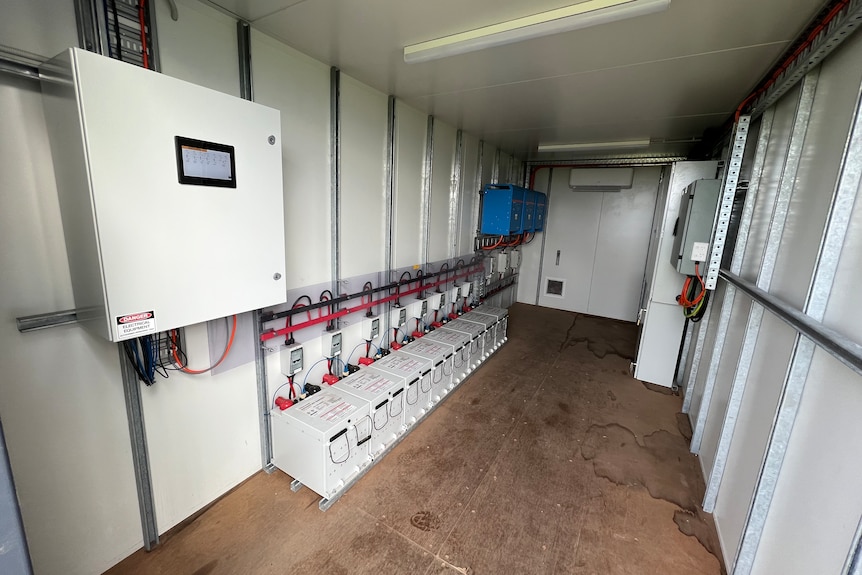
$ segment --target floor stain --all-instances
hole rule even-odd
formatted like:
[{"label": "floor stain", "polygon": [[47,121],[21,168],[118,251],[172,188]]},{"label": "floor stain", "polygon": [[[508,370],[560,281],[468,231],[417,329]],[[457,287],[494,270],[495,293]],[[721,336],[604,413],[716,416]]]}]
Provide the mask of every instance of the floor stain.
[{"label": "floor stain", "polygon": [[693,433],[692,430],[691,423],[687,414],[681,412],[676,414],[677,426],[680,433],[687,442],[691,441]]},{"label": "floor stain", "polygon": [[192,575],[207,575],[213,572],[218,563],[218,559],[211,561],[194,571]]},{"label": "floor stain", "polygon": [[652,497],[670,502],[683,509],[694,512],[699,507],[699,499],[687,478],[700,476],[696,458],[690,457],[686,440],[662,429],[642,438],[644,446],[638,442],[634,433],[626,427],[616,424],[590,426],[580,453],[585,460],[592,461],[595,474],[619,485],[640,485],[646,488]]},{"label": "floor stain", "polygon": [[674,513],[674,520],[680,531],[686,535],[694,537],[713,555],[719,560],[722,575],[726,575],[726,570],[721,560],[721,550],[712,518],[699,509],[694,512],[679,510]]}]

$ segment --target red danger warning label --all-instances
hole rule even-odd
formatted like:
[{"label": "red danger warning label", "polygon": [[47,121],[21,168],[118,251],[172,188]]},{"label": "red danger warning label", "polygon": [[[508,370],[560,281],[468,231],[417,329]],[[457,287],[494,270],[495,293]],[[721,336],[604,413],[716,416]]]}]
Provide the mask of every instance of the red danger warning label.
[{"label": "red danger warning label", "polygon": [[148,334],[156,332],[156,324],[154,311],[144,311],[116,317],[117,327],[117,331],[119,338],[123,338]]}]

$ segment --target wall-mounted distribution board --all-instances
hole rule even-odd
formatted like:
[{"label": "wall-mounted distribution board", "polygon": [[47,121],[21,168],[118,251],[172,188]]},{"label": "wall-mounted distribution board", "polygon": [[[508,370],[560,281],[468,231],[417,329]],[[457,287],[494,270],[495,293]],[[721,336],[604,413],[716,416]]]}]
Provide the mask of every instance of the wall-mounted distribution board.
[{"label": "wall-mounted distribution board", "polygon": [[283,411],[276,409],[271,411],[273,443],[273,463],[280,469],[324,497],[334,494],[371,462],[369,447],[372,430],[370,402],[332,388],[328,388]]},{"label": "wall-mounted distribution board", "polygon": [[[695,262],[706,262],[720,191],[720,180],[713,179],[709,180],[698,180],[690,184],[681,197],[678,217],[675,228],[675,234],[670,263],[681,273],[687,275],[695,275]],[[699,273],[703,276],[706,272],[706,263],[699,265]]]},{"label": "wall-mounted distribution board", "polygon": [[68,50],[41,67],[43,103],[51,145],[78,319],[86,328],[110,340],[118,341],[282,303],[286,300],[281,136],[279,111],[77,48]]}]

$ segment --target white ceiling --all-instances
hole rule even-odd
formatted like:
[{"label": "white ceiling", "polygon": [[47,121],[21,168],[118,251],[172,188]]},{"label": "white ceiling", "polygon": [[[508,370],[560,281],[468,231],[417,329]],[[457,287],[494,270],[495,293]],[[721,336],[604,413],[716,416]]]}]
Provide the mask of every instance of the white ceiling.
[{"label": "white ceiling", "polygon": [[[700,137],[706,128],[720,126],[824,5],[824,0],[674,0],[666,12],[420,64],[404,64],[403,46],[576,3],[570,0],[208,0],[289,45],[360,80],[523,158],[534,157],[537,143],[633,140],[644,138],[673,141]],[[653,144],[649,152],[677,151],[681,146]]]}]

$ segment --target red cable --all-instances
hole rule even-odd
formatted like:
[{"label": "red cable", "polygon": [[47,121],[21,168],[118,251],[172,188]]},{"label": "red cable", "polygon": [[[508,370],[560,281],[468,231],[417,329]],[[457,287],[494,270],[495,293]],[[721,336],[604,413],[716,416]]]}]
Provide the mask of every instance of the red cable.
[{"label": "red cable", "polygon": [[842,0],[832,8],[823,19],[811,32],[806,39],[782,64],[763,85],[743,100],[737,109],[734,120],[738,122],[743,110],[750,102],[769,88],[799,56],[802,52],[812,44],[816,38],[841,11],[849,4],[850,0]]},{"label": "red cable", "polygon": [[145,15],[145,6],[146,0],[139,0],[138,8],[138,12],[140,28],[140,34],[142,46],[142,60],[144,68],[150,69],[148,55],[146,34]]}]

